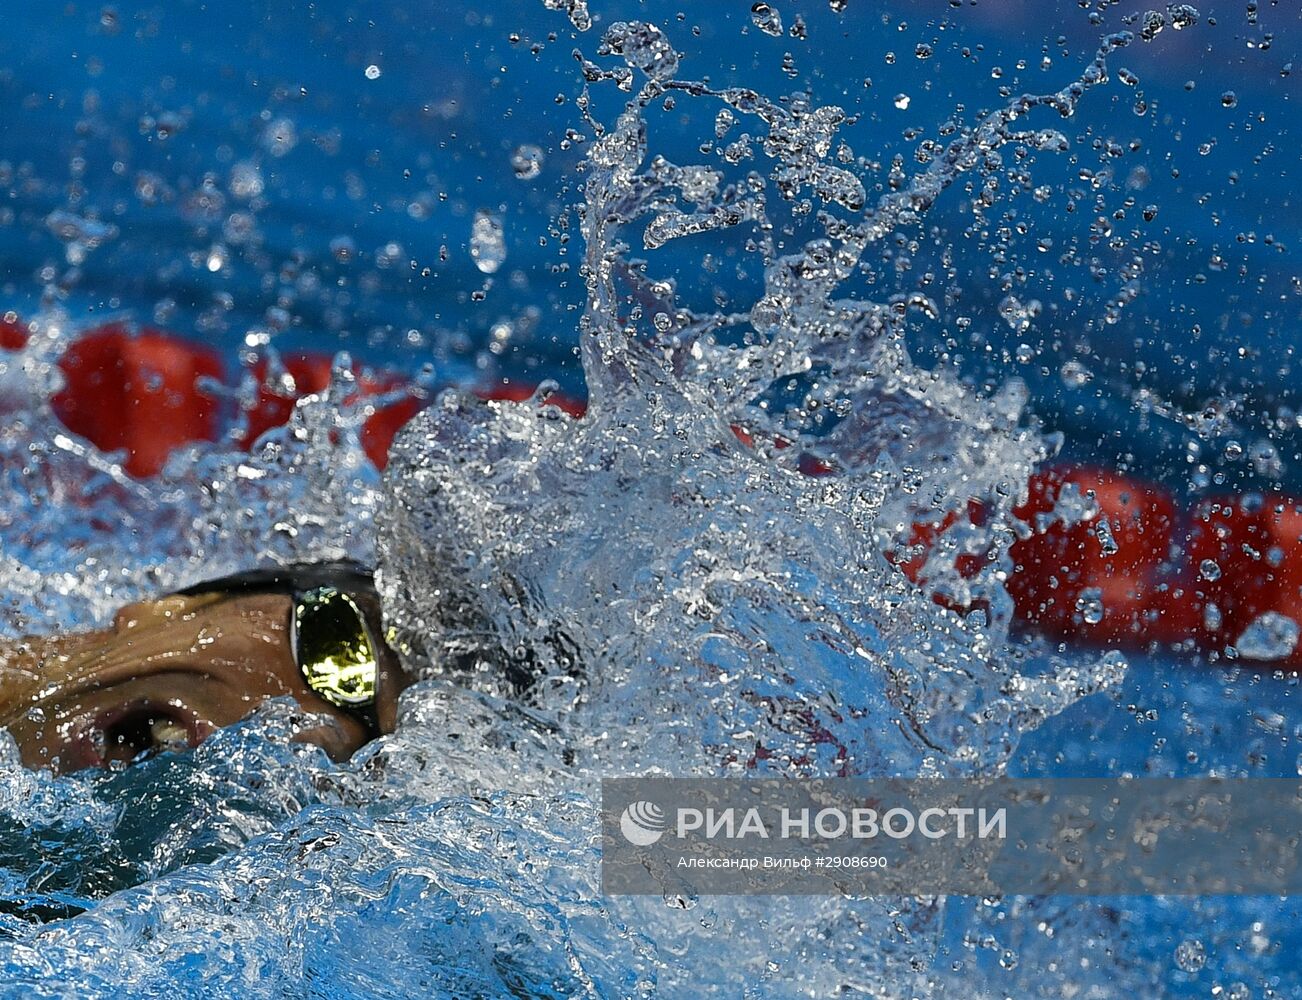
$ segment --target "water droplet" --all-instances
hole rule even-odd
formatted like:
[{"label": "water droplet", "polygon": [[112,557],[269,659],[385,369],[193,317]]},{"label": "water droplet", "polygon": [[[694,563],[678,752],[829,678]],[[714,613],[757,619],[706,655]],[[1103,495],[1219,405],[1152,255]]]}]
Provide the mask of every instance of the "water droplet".
[{"label": "water droplet", "polygon": [[1202,941],[1195,939],[1185,939],[1175,949],[1174,956],[1177,966],[1184,972],[1193,973],[1202,969],[1206,963],[1206,951]]},{"label": "water droplet", "polygon": [[487,211],[476,211],[472,226],[470,245],[470,253],[477,267],[482,273],[489,274],[495,273],[506,259],[506,250],[503,224],[497,216]]},{"label": "water droplet", "polygon": [[1203,579],[1210,581],[1218,580],[1221,575],[1221,569],[1215,561],[1211,559],[1204,559],[1200,565],[1200,573]]},{"label": "water droplet", "polygon": [[348,263],[356,257],[356,245],[352,238],[347,236],[340,236],[331,240],[329,246],[330,251],[335,260],[340,263]]},{"label": "water droplet", "polygon": [[1166,25],[1166,18],[1161,12],[1149,10],[1141,19],[1140,36],[1143,41],[1150,42],[1161,32]]},{"label": "water droplet", "polygon": [[603,48],[612,53],[621,55],[630,68],[640,70],[650,79],[664,81],[672,78],[678,70],[679,56],[657,26],[641,22],[619,22],[612,23],[603,37]]},{"label": "water droplet", "polygon": [[1120,550],[1111,526],[1110,521],[1107,517],[1101,517],[1095,529],[1095,534],[1099,542],[1102,555],[1106,558],[1110,558]]},{"label": "water droplet", "polygon": [[829,0],[829,8],[835,13],[840,13],[844,12],[848,4],[848,0]]},{"label": "water droplet", "polygon": [[377,80],[381,75],[381,70],[379,66],[375,64],[371,64],[366,67],[365,71],[365,77],[369,80]]},{"label": "water droplet", "polygon": [[284,156],[296,146],[298,139],[295,126],[291,119],[281,117],[268,124],[262,135],[262,143],[267,152],[276,157]]},{"label": "water droplet", "polygon": [[1038,300],[1031,300],[1024,304],[1014,296],[1008,295],[999,303],[999,311],[1001,316],[1013,331],[1021,333],[1029,329],[1034,318],[1038,316],[1042,307]]},{"label": "water droplet", "polygon": [[1237,106],[1238,101],[1236,93],[1232,91],[1226,91],[1221,96],[1221,102],[1224,107],[1229,108],[1233,108]]},{"label": "water droplet", "polygon": [[522,144],[515,149],[511,155],[510,162],[516,177],[522,180],[531,180],[540,175],[545,158],[543,150],[539,146],[532,144]]},{"label": "water droplet", "polygon": [[752,20],[756,27],[770,36],[779,37],[783,34],[783,27],[780,14],[766,2],[757,2],[752,7]]},{"label": "water droplet", "polygon": [[1072,388],[1081,388],[1092,381],[1093,376],[1089,369],[1080,361],[1073,359],[1063,364],[1060,373],[1063,383]]},{"label": "water droplet", "polygon": [[915,49],[915,56],[919,59],[929,59],[933,54],[933,49],[931,45],[924,43],[919,43]]},{"label": "water droplet", "polygon": [[901,93],[896,95],[894,99],[894,106],[900,110],[907,110],[911,100],[909,95]]},{"label": "water droplet", "polygon": [[1081,616],[1084,622],[1091,625],[1097,625],[1104,619],[1105,609],[1102,599],[1102,591],[1098,588],[1085,588],[1079,595],[1075,606],[1076,610]]},{"label": "water droplet", "polygon": [[264,182],[260,171],[256,163],[249,161],[241,161],[232,168],[230,178],[230,191],[236,198],[249,199],[262,195],[264,188]]},{"label": "water droplet", "polygon": [[1278,612],[1268,611],[1257,617],[1244,631],[1234,645],[1240,655],[1248,659],[1266,661],[1282,659],[1292,653],[1298,643],[1299,627],[1294,620]]},{"label": "water droplet", "polygon": [[1197,9],[1187,4],[1174,4],[1168,7],[1168,14],[1172,28],[1182,30],[1197,23],[1199,16]]},{"label": "water droplet", "polygon": [[586,0],[544,0],[544,6],[549,9],[567,12],[573,26],[580,31],[586,31],[590,29],[592,24],[591,16],[587,8]]}]

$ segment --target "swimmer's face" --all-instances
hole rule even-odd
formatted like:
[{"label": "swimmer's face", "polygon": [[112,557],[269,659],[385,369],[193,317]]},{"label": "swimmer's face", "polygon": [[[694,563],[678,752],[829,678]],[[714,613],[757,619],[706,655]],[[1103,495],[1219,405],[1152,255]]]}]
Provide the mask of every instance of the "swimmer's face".
[{"label": "swimmer's face", "polygon": [[176,595],[123,607],[110,628],[82,634],[29,639],[0,648],[0,722],[15,738],[26,766],[68,772],[90,767],[120,767],[151,753],[197,745],[214,730],[240,721],[270,697],[289,696],[310,713],[324,717],[322,723],[302,733],[302,739],[321,745],[335,760],[344,759],[379,732],[393,731],[398,693],[410,683],[390,652],[378,642],[366,692],[344,691],[360,703],[340,705],[339,691],[317,679],[311,687],[299,661],[306,647],[322,643],[301,625],[302,601],[291,593],[266,591],[229,594]]}]

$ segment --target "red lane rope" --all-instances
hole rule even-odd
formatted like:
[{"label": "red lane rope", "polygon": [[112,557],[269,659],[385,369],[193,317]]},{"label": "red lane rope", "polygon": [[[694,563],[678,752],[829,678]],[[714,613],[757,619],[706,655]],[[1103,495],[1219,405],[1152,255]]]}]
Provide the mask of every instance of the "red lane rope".
[{"label": "red lane rope", "polygon": [[[1295,621],[1302,592],[1302,501],[1275,493],[1206,497],[1188,511],[1179,510],[1172,495],[1157,485],[1101,469],[1060,467],[1038,473],[1031,479],[1027,503],[1013,511],[1033,529],[1032,536],[1011,546],[1014,571],[1007,584],[1020,618],[1054,634],[1142,648],[1152,645],[1194,647],[1232,659],[1235,664],[1269,669],[1302,668]],[[1069,484],[1093,500],[1092,511],[1077,524],[1036,524]]]},{"label": "red lane rope", "polygon": [[[1196,648],[1244,664],[1276,669],[1302,668],[1292,615],[1302,602],[1302,502],[1279,494],[1213,497],[1182,513],[1172,495],[1157,485],[1101,468],[1058,466],[1037,472],[1029,481],[1027,501],[1013,511],[1028,530],[1010,549],[1014,569],[1006,584],[1019,619],[1052,636],[1115,646]],[[221,428],[219,401],[199,387],[200,379],[225,376],[218,353],[156,329],[133,332],[115,323],[89,332],[71,345],[59,362],[68,384],[52,401],[57,416],[70,429],[105,451],[126,450],[125,469],[139,478],[158,474],[172,450],[195,440],[215,440]],[[298,397],[325,390],[331,377],[331,358],[317,354],[288,354],[281,359],[294,387],[281,392],[262,385],[240,444],[247,449],[268,429],[287,422]],[[965,511],[916,521],[902,547],[886,554],[910,580],[925,587],[928,558],[964,520],[981,526],[985,513],[980,501],[970,500]],[[394,435],[428,402],[414,392],[370,416],[361,433],[364,450],[382,470]],[[396,373],[365,373],[358,368],[358,392],[365,396],[394,392],[408,383]],[[19,349],[27,340],[27,329],[12,313],[0,317],[0,348]],[[518,400],[530,398],[534,385],[504,382],[477,392],[483,399]],[[959,575],[974,576],[984,557],[965,552],[952,561]],[[584,403],[555,395],[550,401],[575,417],[584,413]],[[801,471],[820,476],[832,471],[810,456],[802,456]],[[1065,498],[1078,517],[1067,525],[1055,512]],[[1275,642],[1245,641],[1245,634],[1273,632]],[[733,430],[745,445],[754,445],[750,434],[740,426]],[[265,377],[265,361],[253,373]]]}]

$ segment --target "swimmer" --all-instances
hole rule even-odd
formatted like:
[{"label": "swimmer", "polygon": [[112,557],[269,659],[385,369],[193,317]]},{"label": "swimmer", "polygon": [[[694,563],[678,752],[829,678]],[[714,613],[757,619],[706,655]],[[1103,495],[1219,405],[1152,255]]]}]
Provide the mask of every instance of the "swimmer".
[{"label": "swimmer", "polygon": [[399,693],[414,681],[382,638],[379,600],[370,573],[352,562],[289,566],[234,575],[119,609],[110,628],[90,632],[27,638],[0,644],[0,723],[16,740],[24,766],[65,773],[92,767],[119,768],[160,752],[182,750],[197,745],[215,730],[243,720],[268,698],[288,696],[321,721],[300,735],[340,761],[368,742],[394,729]]}]

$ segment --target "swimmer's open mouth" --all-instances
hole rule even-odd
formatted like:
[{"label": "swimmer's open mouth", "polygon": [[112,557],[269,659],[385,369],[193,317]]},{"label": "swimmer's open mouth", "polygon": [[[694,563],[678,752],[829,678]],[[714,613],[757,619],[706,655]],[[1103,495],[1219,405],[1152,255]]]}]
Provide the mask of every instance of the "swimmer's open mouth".
[{"label": "swimmer's open mouth", "polygon": [[163,752],[185,750],[198,745],[207,734],[203,725],[192,712],[177,702],[158,704],[145,699],[102,712],[79,743],[77,765],[120,768]]}]

